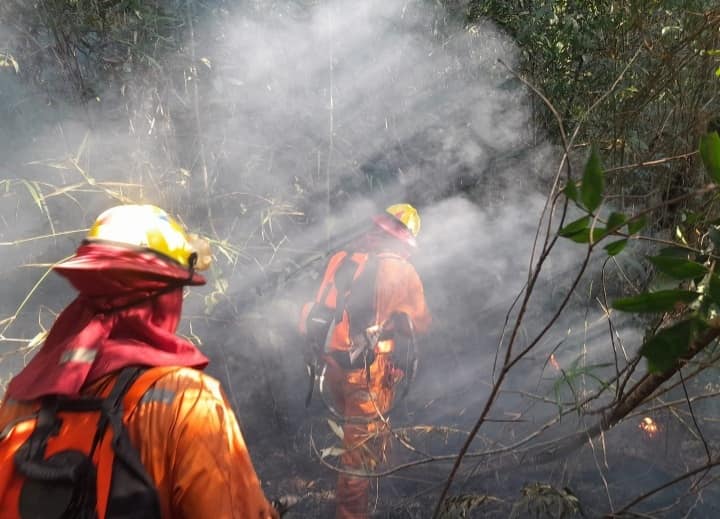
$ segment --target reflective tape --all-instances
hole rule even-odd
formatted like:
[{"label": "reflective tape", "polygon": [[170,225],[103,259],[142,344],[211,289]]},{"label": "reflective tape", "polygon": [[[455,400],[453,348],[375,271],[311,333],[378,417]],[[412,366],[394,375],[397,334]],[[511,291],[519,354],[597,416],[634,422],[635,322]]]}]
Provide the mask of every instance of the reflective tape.
[{"label": "reflective tape", "polygon": [[70,362],[93,363],[97,355],[97,349],[80,348],[76,348],[76,349],[65,351],[61,357],[59,363],[62,364]]},{"label": "reflective tape", "polygon": [[144,394],[139,403],[144,404],[156,402],[166,404],[171,404],[174,400],[176,396],[176,392],[168,389],[152,387]]}]

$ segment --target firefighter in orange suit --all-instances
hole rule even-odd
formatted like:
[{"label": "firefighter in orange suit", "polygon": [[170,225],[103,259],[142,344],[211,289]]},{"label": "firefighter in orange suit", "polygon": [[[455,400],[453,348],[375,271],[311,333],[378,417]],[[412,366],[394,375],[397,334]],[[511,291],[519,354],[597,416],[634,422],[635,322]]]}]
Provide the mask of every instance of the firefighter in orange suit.
[{"label": "firefighter in orange suit", "polygon": [[[0,513],[6,519],[54,517],[213,518],[274,519],[279,516],[264,494],[234,414],[218,382],[201,371],[209,361],[192,343],[174,334],[180,319],[184,286],[205,284],[205,279],[194,271],[209,266],[211,258],[207,242],[185,232],[183,228],[163,210],[149,205],[125,205],[106,210],[96,221],[74,256],[53,267],[79,291],[78,297],[58,316],[41,350],[9,384],[0,412]],[[63,402],[107,394],[128,369],[139,369],[139,379],[129,384],[128,395],[143,379],[149,387],[135,396],[134,409],[121,409],[128,446],[122,447],[121,424],[112,424],[112,451],[102,438],[92,444],[93,462],[97,462],[97,479],[90,482],[96,490],[90,510],[82,509],[75,492],[72,503],[54,504],[53,481],[46,495],[35,496],[28,482],[44,473],[19,468],[28,442],[20,443],[25,430],[33,427],[34,414],[42,413],[42,402]],[[117,457],[124,447],[126,459],[137,458],[135,473],[143,472],[153,498],[144,503],[123,497],[123,482],[101,464],[103,448]],[[65,429],[60,421],[46,444],[62,442],[64,433],[84,441],[83,435],[92,441],[96,427]],[[59,468],[46,464],[43,470],[48,473]],[[63,514],[61,506],[77,507]],[[35,464],[49,463],[40,456]]]},{"label": "firefighter in orange suit", "polygon": [[[346,472],[369,472],[384,459],[387,436],[387,414],[393,405],[396,384],[407,374],[392,361],[396,338],[427,332],[431,319],[426,304],[422,282],[408,258],[416,248],[416,236],[420,228],[420,218],[415,208],[408,204],[395,204],[374,218],[374,227],[359,239],[331,257],[314,301],[304,305],[300,321],[300,333],[311,336],[313,323],[323,321],[322,310],[330,323],[326,336],[315,341],[317,353],[325,363],[324,377],[329,389],[327,397],[334,411],[344,419],[344,453],[340,459]],[[368,517],[369,479],[339,472],[336,490],[336,518],[341,519],[360,519]]]}]

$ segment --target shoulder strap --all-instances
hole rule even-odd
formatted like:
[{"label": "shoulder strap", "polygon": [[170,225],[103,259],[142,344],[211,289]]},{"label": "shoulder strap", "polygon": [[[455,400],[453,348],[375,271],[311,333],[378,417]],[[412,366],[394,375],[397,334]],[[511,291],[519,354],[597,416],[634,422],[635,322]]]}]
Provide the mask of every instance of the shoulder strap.
[{"label": "shoulder strap", "polygon": [[[14,456],[16,469],[26,477],[40,481],[64,481],[76,483],[86,474],[84,459],[92,458],[108,426],[113,424],[114,419],[119,413],[122,397],[140,372],[140,368],[133,367],[122,370],[107,398],[71,398],[52,396],[44,399],[39,410],[35,429],[25,443],[16,452]],[[62,411],[69,412],[100,412],[89,453],[76,463],[54,462],[44,457],[50,436],[56,434],[61,423],[57,413]]]},{"label": "shoulder strap", "polygon": [[123,398],[133,385],[134,383],[146,368],[135,366],[131,366],[121,370],[109,394],[105,399],[105,405],[111,409],[119,409],[123,402]]},{"label": "shoulder strap", "polygon": [[110,393],[105,399],[101,400],[101,415],[90,453],[91,458],[104,435],[108,425],[112,428],[114,446],[116,450],[120,444],[125,442],[126,438],[124,427],[125,420],[134,409],[140,399],[151,385],[167,372],[178,369],[177,367],[151,368],[132,366],[123,369],[118,376]]},{"label": "shoulder strap", "polygon": [[333,256],[331,258],[326,269],[326,270],[330,269],[333,262],[336,256],[342,256],[339,260],[338,266],[335,267],[335,271],[333,274],[332,283],[324,281],[324,287],[317,297],[315,301],[324,305],[327,298],[330,290],[335,284],[335,277],[338,271],[347,258],[351,255],[346,251],[339,251]]},{"label": "shoulder strap", "polygon": [[155,490],[155,484],[150,478],[142,463],[137,450],[131,442],[125,425],[129,417],[136,408],[144,395],[158,380],[167,374],[179,369],[178,365],[145,369],[123,393],[121,405],[118,409],[122,411],[111,414],[111,425],[113,432],[111,448],[115,458],[121,460],[123,470],[116,473],[118,465],[114,463],[110,466],[101,467],[98,477],[99,486],[98,499],[99,509],[105,510],[108,506],[116,511],[121,510],[120,517],[135,517],[135,515],[124,513],[127,506],[132,506],[134,501],[122,497],[118,500],[115,494],[111,495],[111,482],[118,477],[119,487],[123,486],[122,482],[142,482],[141,488],[148,489],[153,489],[150,496],[150,508],[159,510]]},{"label": "shoulder strap", "polygon": [[359,334],[364,334],[366,329],[376,323],[376,283],[378,268],[378,261],[379,255],[375,253],[370,253],[364,269],[358,278],[353,291],[349,294],[346,304],[349,320],[349,331],[351,338]]},{"label": "shoulder strap", "polygon": [[337,293],[336,302],[336,311],[335,322],[338,323],[342,320],[343,313],[346,308],[346,300],[351,288],[355,276],[362,264],[353,259],[353,252],[348,252],[342,263],[338,268],[335,274],[334,282]]},{"label": "shoulder strap", "polygon": [[103,435],[108,424],[115,426],[114,421],[121,416],[123,408],[123,400],[125,395],[130,389],[135,381],[141,374],[145,368],[136,366],[130,366],[122,369],[117,377],[113,386],[108,396],[102,400],[102,414],[98,424],[96,436],[91,453],[91,456]]}]

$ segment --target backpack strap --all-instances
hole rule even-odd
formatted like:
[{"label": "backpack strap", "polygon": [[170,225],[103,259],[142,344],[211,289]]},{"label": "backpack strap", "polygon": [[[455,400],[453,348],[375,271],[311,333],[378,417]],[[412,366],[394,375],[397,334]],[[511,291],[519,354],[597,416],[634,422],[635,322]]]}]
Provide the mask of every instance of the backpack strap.
[{"label": "backpack strap", "polygon": [[376,253],[369,253],[363,269],[353,284],[353,290],[349,292],[345,307],[348,313],[349,333],[351,340],[357,336],[365,336],[365,332],[369,327],[380,323],[376,322],[376,287],[378,267],[378,259],[379,255]]},{"label": "backpack strap", "polygon": [[338,261],[340,261],[340,263],[336,269],[333,278],[332,283],[327,283],[323,289],[318,295],[315,302],[325,305],[329,293],[332,286],[336,285],[335,278],[339,269],[346,260],[351,254],[346,251],[341,251],[337,254],[342,254],[342,258]]},{"label": "backpack strap", "polygon": [[335,322],[336,324],[342,321],[344,312],[346,308],[346,300],[351,288],[355,277],[361,267],[361,263],[357,262],[353,257],[353,253],[349,251],[341,263],[335,273],[333,283],[336,289],[336,295]]},{"label": "backpack strap", "polygon": [[[139,457],[137,449],[131,443],[125,424],[138,405],[145,394],[157,381],[166,375],[178,370],[179,366],[167,366],[147,369],[134,378],[130,386],[121,393],[121,401],[116,413],[111,413],[111,419],[109,423],[113,431],[111,445],[105,446],[111,448],[114,454],[134,476],[145,483],[148,487],[155,488],[155,484],[150,479]],[[113,464],[100,464],[98,468],[98,510],[103,511],[107,509],[113,476]],[[127,517],[132,517],[132,511],[128,511]],[[119,379],[115,387],[120,386]]]},{"label": "backpack strap", "polygon": [[101,401],[101,417],[98,423],[96,434],[91,448],[90,455],[92,457],[96,449],[99,442],[102,438],[108,425],[112,426],[115,434],[117,435],[118,431],[118,420],[122,420],[123,414],[123,400],[125,395],[132,386],[135,381],[141,374],[144,368],[133,366],[124,368],[121,370],[108,396]]},{"label": "backpack strap", "polygon": [[45,459],[45,452],[49,437],[57,433],[61,422],[56,414],[63,411],[72,412],[84,412],[101,411],[91,448],[88,455],[91,459],[104,434],[113,414],[117,414],[124,394],[140,372],[140,368],[136,367],[124,368],[118,376],[108,397],[103,399],[98,397],[84,398],[71,398],[59,396],[51,396],[43,399],[39,410],[35,429],[25,444],[15,455],[15,462],[18,469],[23,475],[34,479],[55,481],[60,480],[76,481],[77,477],[77,468],[69,465],[57,464],[51,465]]}]

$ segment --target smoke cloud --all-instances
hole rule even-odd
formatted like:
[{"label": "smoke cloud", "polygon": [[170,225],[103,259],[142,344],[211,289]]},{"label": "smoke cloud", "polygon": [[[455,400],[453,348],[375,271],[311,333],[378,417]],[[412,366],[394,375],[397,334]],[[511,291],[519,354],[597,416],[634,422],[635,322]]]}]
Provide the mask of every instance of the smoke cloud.
[{"label": "smoke cloud", "polygon": [[[435,325],[421,344],[420,373],[408,397],[397,407],[397,425],[426,424],[468,430],[489,394],[508,312],[527,281],[533,242],[560,153],[537,137],[532,125],[529,94],[509,70],[518,68],[518,50],[509,37],[488,22],[466,27],[443,10],[421,1],[372,0],[361,2],[338,0],[320,4],[284,3],[245,6],[214,2],[203,20],[191,19],[181,50],[153,57],[158,65],[139,73],[131,63],[82,104],[58,101],[41,88],[30,88],[11,67],[0,67],[0,149],[4,158],[0,236],[5,260],[0,275],[4,287],[0,310],[0,329],[0,381],[21,367],[27,350],[14,351],[36,335],[39,323],[46,328],[71,295],[66,284],[50,275],[24,304],[25,297],[46,268],[27,264],[50,263],[70,254],[99,211],[123,201],[148,202],[167,207],[191,228],[213,237],[216,261],[207,286],[189,293],[181,332],[200,342],[214,361],[209,371],[224,383],[241,421],[260,476],[277,492],[292,489],[290,471],[298,478],[323,477],[331,488],[333,478],[319,466],[306,446],[310,424],[322,424],[326,414],[318,400],[306,411],[304,368],[296,327],[300,304],[312,296],[324,267],[323,253],[364,229],[371,216],[391,203],[406,201],[419,207],[424,223],[414,261],[422,277]],[[552,399],[573,397],[549,362],[551,352],[561,368],[604,364],[578,378],[577,392],[598,386],[588,374],[612,374],[606,319],[597,302],[599,258],[591,275],[583,279],[568,311],[531,356],[512,371],[492,417],[519,422],[490,422],[477,446],[507,444],[508,435],[521,435],[558,414]],[[533,297],[516,348],[520,350],[538,333],[561,302],[582,259],[581,246],[562,243],[548,260]],[[632,322],[617,321],[618,334],[634,348],[640,335]],[[442,452],[455,452],[462,435],[451,436],[446,442],[417,438]],[[446,473],[423,468],[429,487]],[[553,477],[542,469],[528,470],[525,479]],[[581,472],[595,470],[593,459],[583,459]],[[636,262],[619,258],[619,267],[632,271]],[[555,434],[576,426],[569,418]]]}]

